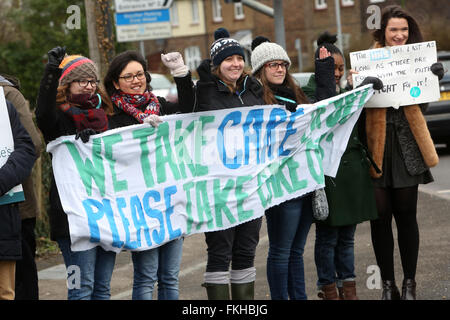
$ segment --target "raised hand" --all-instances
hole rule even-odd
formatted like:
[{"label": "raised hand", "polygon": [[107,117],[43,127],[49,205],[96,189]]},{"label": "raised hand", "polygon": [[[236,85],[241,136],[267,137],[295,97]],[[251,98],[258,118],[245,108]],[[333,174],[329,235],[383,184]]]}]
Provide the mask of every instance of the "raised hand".
[{"label": "raised hand", "polygon": [[204,82],[209,82],[214,81],[214,77],[212,76],[211,69],[211,61],[210,59],[206,59],[201,62],[202,63],[198,66],[197,71],[200,79],[199,80],[199,81]]},{"label": "raised hand", "polygon": [[58,46],[48,51],[47,56],[48,54],[48,64],[58,67],[64,58],[66,53],[66,47],[62,47]]},{"label": "raised hand", "polygon": [[163,63],[166,67],[170,69],[171,73],[174,77],[183,77],[187,74],[189,70],[185,64],[184,63],[182,55],[178,52],[172,52],[165,54],[161,54],[161,59]]}]

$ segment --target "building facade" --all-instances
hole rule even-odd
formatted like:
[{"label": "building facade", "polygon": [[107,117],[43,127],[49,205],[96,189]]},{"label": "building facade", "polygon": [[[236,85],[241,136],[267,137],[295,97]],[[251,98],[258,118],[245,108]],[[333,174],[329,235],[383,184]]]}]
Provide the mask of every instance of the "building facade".
[{"label": "building facade", "polygon": [[[174,0],[171,11],[172,27],[172,38],[146,41],[146,53],[151,72],[165,72],[160,61],[160,54],[179,50],[183,55],[186,63],[192,71],[197,67],[201,60],[209,57],[210,46],[214,39],[214,31],[220,27],[226,28],[232,37],[238,40],[245,49],[246,55],[246,64],[250,64],[251,42],[254,37],[261,35],[275,41],[274,19],[240,3],[226,2],[222,0]],[[367,49],[372,45],[371,33],[377,21],[377,15],[383,7],[393,4],[398,4],[403,6],[418,20],[426,40],[436,40],[440,49],[450,49],[450,33],[446,24],[450,19],[450,2],[446,0],[427,1],[415,0],[337,0],[339,6],[342,36],[341,47],[348,58],[348,52]],[[313,55],[317,47],[316,42],[319,35],[325,31],[332,33],[337,33],[337,25],[335,0],[283,0],[283,9],[285,29],[286,49],[292,61],[292,71],[312,71],[314,67]],[[273,7],[273,0],[260,0],[259,2],[268,6]]]}]

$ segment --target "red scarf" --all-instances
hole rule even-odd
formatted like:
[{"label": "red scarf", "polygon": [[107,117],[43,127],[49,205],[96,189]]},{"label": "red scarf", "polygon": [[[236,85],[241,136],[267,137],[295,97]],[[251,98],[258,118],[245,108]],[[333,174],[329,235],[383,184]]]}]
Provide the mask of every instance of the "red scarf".
[{"label": "red scarf", "polygon": [[100,98],[98,94],[90,95],[92,94],[78,94],[68,96],[68,103],[65,103],[59,106],[61,110],[72,118],[78,132],[84,129],[90,128],[98,132],[102,132],[108,130],[108,120],[104,110],[98,107],[100,103]]},{"label": "red scarf", "polygon": [[143,123],[143,119],[152,114],[159,115],[160,108],[160,104],[156,96],[150,91],[146,90],[143,94],[128,94],[121,91],[117,93],[113,94],[111,98],[113,102],[118,108],[122,110],[126,113],[134,117],[139,123]]}]

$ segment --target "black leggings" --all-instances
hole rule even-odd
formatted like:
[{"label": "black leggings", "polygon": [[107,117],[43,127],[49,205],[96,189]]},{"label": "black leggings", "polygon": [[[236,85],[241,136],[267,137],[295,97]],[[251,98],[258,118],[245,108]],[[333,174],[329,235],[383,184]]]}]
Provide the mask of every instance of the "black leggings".
[{"label": "black leggings", "polygon": [[398,238],[398,243],[403,271],[404,275],[404,279],[415,279],[419,247],[419,233],[416,215],[417,209],[418,185],[404,188],[375,188],[375,193],[379,218],[371,221],[371,236],[377,263],[380,268],[382,279],[394,281],[394,260],[393,256],[394,248],[394,243],[392,227],[392,216],[394,217],[397,226]]}]

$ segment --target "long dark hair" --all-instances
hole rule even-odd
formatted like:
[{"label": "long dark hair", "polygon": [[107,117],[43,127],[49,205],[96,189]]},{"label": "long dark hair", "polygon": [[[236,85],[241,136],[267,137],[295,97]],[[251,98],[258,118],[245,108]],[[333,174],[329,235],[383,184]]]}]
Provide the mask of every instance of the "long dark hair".
[{"label": "long dark hair", "polygon": [[391,18],[403,18],[407,20],[408,24],[408,39],[406,43],[407,44],[422,42],[423,41],[423,37],[418,24],[414,18],[406,11],[398,5],[392,5],[386,7],[382,10],[382,14],[381,18],[380,29],[375,30],[373,33],[373,37],[375,41],[384,47],[386,45],[385,40],[385,34],[386,28],[388,23]]},{"label": "long dark hair", "polygon": [[[270,84],[265,74],[263,71],[265,67],[264,66],[258,70],[253,76],[261,81],[263,89],[263,99],[266,104],[279,104],[273,92],[270,87]],[[296,83],[292,76],[290,74],[288,70],[286,70],[286,75],[284,80],[281,85],[291,89],[295,95],[297,104],[308,104],[309,100],[308,99],[300,87]]]},{"label": "long dark hair", "polygon": [[119,77],[124,68],[131,62],[135,61],[141,64],[146,75],[147,87],[148,90],[152,90],[150,85],[151,77],[147,69],[147,64],[144,58],[140,53],[136,51],[129,50],[116,55],[111,62],[106,75],[104,79],[104,85],[107,92],[109,96],[112,96],[117,90],[114,85],[114,82],[117,83],[119,82]]}]

